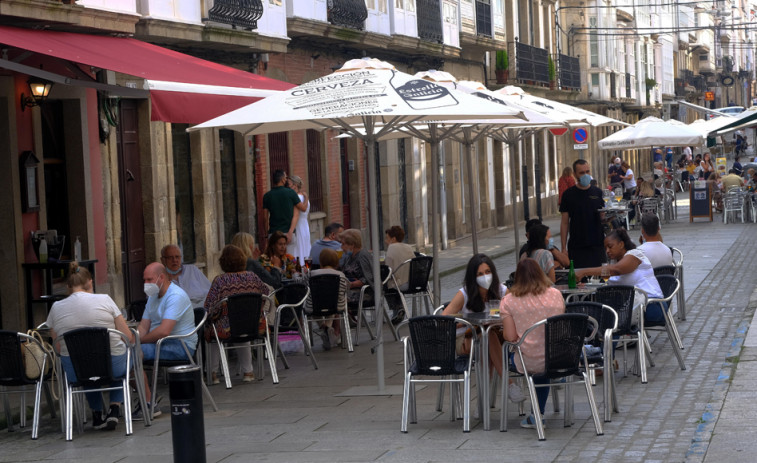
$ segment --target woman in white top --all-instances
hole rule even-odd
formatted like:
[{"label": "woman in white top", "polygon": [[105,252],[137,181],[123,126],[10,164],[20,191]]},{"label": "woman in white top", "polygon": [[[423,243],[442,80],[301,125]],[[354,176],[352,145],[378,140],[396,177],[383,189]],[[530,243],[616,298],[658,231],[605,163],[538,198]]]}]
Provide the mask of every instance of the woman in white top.
[{"label": "woman in white top", "polygon": [[[652,264],[642,251],[638,250],[625,229],[616,229],[606,236],[604,243],[607,255],[614,263],[609,264],[610,279],[609,284],[634,286],[646,292],[650,298],[662,298],[663,294],[653,270]],[[648,304],[645,316],[645,324],[652,325],[664,322],[662,308],[657,304]],[[602,276],[602,267],[595,267],[575,271],[578,280],[586,276]]]},{"label": "woman in white top", "polygon": [[310,209],[310,203],[306,193],[302,190],[303,184],[302,179],[295,175],[291,175],[289,179],[294,189],[297,193],[300,199],[300,203],[296,206],[300,211],[298,221],[296,225],[294,258],[295,256],[301,266],[305,266],[305,260],[310,254],[311,246],[310,237],[310,233],[308,217]]},{"label": "woman in white top", "polygon": [[[486,302],[493,301],[499,302],[504,296],[507,290],[504,284],[501,284],[492,260],[484,254],[477,254],[470,259],[467,266],[462,287],[443,311],[443,315],[452,316],[459,314],[480,313],[486,311]],[[489,340],[489,352],[490,368],[494,367],[500,376],[502,375],[502,342],[501,333],[497,330],[491,329]],[[470,354],[472,333],[458,333],[458,354]]]},{"label": "woman in white top", "polygon": [[630,199],[634,195],[637,184],[634,174],[629,163],[624,160],[621,165],[626,174],[620,176],[623,180],[625,191],[624,196],[626,196],[626,199]]},{"label": "woman in white top", "polygon": [[[85,268],[79,266],[77,262],[70,262],[69,267],[69,275],[67,283],[70,293],[68,297],[53,304],[46,322],[50,328],[53,339],[70,331],[81,328],[99,327],[120,330],[133,343],[133,336],[116,304],[107,294],[93,294],[92,274]],[[93,415],[92,423],[95,429],[115,430],[120,412],[120,406],[123,401],[123,390],[110,391],[110,407],[106,415],[101,392],[93,392],[85,394]],[[110,344],[113,376],[117,378],[125,375],[127,358],[126,347],[121,337],[110,334]],[[60,344],[61,354],[61,363],[69,381],[76,381],[74,369],[64,342]],[[122,382],[116,381],[111,386],[118,386]]]}]

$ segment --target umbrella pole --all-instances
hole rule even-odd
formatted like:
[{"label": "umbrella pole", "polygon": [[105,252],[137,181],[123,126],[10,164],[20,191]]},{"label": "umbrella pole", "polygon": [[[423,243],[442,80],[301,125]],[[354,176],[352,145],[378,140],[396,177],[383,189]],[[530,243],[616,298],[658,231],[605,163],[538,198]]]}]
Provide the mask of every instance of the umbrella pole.
[{"label": "umbrella pole", "polygon": [[516,262],[518,261],[519,257],[518,253],[520,248],[516,199],[517,191],[516,182],[516,178],[518,174],[515,159],[515,153],[517,149],[517,142],[513,141],[512,132],[510,132],[511,137],[508,143],[508,148],[510,159],[510,168],[512,177],[511,180],[511,202],[513,218],[513,227],[515,244]]},{"label": "umbrella pole", "polygon": [[477,225],[477,217],[474,205],[475,205],[474,196],[475,192],[474,185],[474,178],[472,158],[472,151],[471,128],[467,128],[463,130],[464,134],[464,141],[466,156],[466,167],[468,171],[468,180],[469,210],[472,241],[473,255],[478,254]]},{"label": "umbrella pole", "polygon": [[[378,209],[376,161],[375,145],[376,141],[375,137],[372,133],[364,139],[366,147],[368,167],[368,186],[370,206],[370,233],[373,250],[372,260],[374,301],[376,310],[375,323],[376,340],[374,349],[377,359],[378,392],[383,393],[385,386],[384,357],[382,331],[383,320],[382,305],[382,283],[380,269],[379,250]],[[372,131],[373,127],[366,124],[366,129]]]},{"label": "umbrella pole", "polygon": [[431,232],[433,263],[433,301],[434,307],[440,306],[440,296],[439,261],[439,245],[438,241],[439,233],[439,186],[439,143],[433,136],[430,143],[431,149],[431,184],[432,190],[431,195],[432,199],[431,204],[432,226]]}]

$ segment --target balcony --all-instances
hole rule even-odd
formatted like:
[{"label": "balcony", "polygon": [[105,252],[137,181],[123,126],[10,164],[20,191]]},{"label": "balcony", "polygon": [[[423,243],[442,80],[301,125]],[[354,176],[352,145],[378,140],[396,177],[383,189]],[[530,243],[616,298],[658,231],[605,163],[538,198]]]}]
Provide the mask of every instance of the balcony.
[{"label": "balcony", "polygon": [[491,4],[490,0],[476,0],[476,31],[478,36],[493,37],[492,32],[492,19]]},{"label": "balcony", "polygon": [[212,7],[208,10],[208,20],[216,22],[230,25],[234,28],[238,27],[248,30],[252,30],[257,29],[257,22],[263,14],[263,6],[261,0],[215,0]]},{"label": "balcony", "polygon": [[365,29],[365,21],[368,15],[368,11],[365,2],[358,0],[329,0],[327,8],[327,17],[329,22],[334,25],[361,31]]},{"label": "balcony", "polygon": [[713,63],[710,57],[712,56],[709,53],[699,54],[698,69],[699,74],[706,75],[711,75],[715,73],[715,68]]},{"label": "balcony", "polygon": [[[576,57],[572,57],[567,55],[559,54],[557,65],[558,65],[560,88],[568,90],[575,90],[579,91],[581,89],[580,66],[579,59]],[[614,78],[614,73],[610,76]]]},{"label": "balcony", "polygon": [[548,51],[543,49],[524,44],[520,42],[516,42],[515,46],[516,54],[516,79],[521,82],[539,84],[549,84],[548,61]]},{"label": "balcony", "polygon": [[444,43],[442,23],[440,0],[417,0],[417,13],[418,35],[421,40],[442,44]]}]

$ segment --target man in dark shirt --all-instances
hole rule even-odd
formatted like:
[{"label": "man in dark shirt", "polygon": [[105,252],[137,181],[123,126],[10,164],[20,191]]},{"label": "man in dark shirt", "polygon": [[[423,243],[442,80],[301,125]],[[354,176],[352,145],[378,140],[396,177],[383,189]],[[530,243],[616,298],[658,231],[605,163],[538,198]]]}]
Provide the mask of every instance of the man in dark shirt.
[{"label": "man in dark shirt", "polygon": [[612,164],[608,170],[608,182],[615,187],[622,187],[622,180],[621,176],[626,175],[621,165],[621,160],[619,157],[615,157]]},{"label": "man in dark shirt", "polygon": [[281,170],[276,170],[272,177],[273,186],[271,190],[264,194],[263,199],[263,207],[267,213],[268,235],[276,231],[280,231],[286,235],[288,244],[294,244],[293,236],[299,216],[299,210],[295,207],[300,201],[297,193],[286,185],[287,181],[287,176],[285,172]]},{"label": "man in dark shirt", "polygon": [[602,223],[604,219],[604,213],[597,211],[605,206],[600,188],[591,186],[590,166],[587,161],[580,159],[573,163],[574,174],[577,180],[577,184],[565,191],[560,205],[561,219],[560,235],[562,251],[568,253],[576,268],[597,267],[607,260],[604,249],[604,231]]}]

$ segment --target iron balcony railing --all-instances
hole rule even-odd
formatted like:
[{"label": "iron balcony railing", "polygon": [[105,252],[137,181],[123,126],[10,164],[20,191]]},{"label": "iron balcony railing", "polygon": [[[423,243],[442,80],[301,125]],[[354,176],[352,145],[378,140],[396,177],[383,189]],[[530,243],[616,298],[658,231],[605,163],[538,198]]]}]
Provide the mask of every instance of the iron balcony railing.
[{"label": "iron balcony railing", "polygon": [[257,29],[257,20],[260,19],[263,13],[263,6],[261,0],[215,0],[212,7],[208,10],[208,18],[209,20],[246,29]]},{"label": "iron balcony railing", "polygon": [[367,8],[365,2],[361,0],[328,0],[327,5],[327,19],[332,24],[357,30],[364,30],[365,26],[365,21],[368,16]]},{"label": "iron balcony railing", "polygon": [[417,18],[418,34],[420,39],[426,41],[440,43],[444,43],[443,36],[441,8],[440,0],[417,0]]},{"label": "iron balcony railing", "polygon": [[548,61],[548,50],[524,44],[520,42],[516,42],[516,76],[519,81],[527,81],[549,84]]},{"label": "iron balcony railing", "polygon": [[492,37],[492,25],[491,0],[476,0],[475,4],[476,8],[476,25],[477,35],[482,36]]},{"label": "iron balcony railing", "polygon": [[560,85],[561,89],[576,90],[580,90],[581,86],[581,77],[579,58],[561,54],[560,54],[558,56],[558,62]]}]

